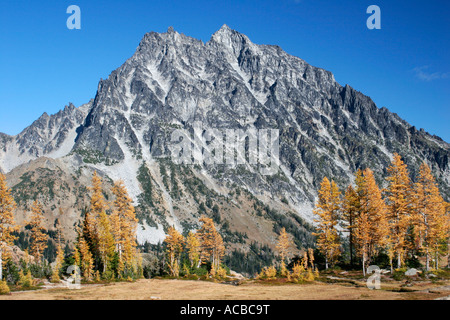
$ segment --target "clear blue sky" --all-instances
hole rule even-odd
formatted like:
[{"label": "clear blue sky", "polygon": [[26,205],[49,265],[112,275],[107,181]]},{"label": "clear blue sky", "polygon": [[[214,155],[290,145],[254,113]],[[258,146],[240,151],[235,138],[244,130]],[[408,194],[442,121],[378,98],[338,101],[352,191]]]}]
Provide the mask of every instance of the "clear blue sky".
[{"label": "clear blue sky", "polygon": [[[5,1],[0,5],[0,109],[0,133],[17,134],[45,112],[53,114],[70,102],[78,106],[95,97],[98,81],[106,77],[132,55],[144,34],[150,31],[165,32],[170,25],[179,32],[205,41],[225,23],[248,36],[254,42],[260,44],[277,44],[290,54],[300,57],[311,64],[332,71],[340,85],[348,84],[371,97],[379,107],[385,106],[418,128],[422,128],[450,142],[450,2],[443,0],[416,1],[412,0],[340,0],[323,0],[187,1],[157,0],[115,1],[75,0]],[[367,7],[374,4],[381,8],[381,30],[370,30],[366,28]],[[81,30],[66,29],[67,7],[74,4],[81,8]]]}]

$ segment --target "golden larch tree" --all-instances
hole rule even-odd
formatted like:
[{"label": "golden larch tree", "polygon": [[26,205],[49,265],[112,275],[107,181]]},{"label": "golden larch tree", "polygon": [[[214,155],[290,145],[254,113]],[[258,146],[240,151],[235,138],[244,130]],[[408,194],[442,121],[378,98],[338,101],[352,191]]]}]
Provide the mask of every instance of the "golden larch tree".
[{"label": "golden larch tree", "polygon": [[190,263],[190,267],[192,268],[197,267],[198,269],[200,262],[200,239],[199,239],[197,234],[191,231],[190,230],[186,238],[186,248],[188,252],[188,256]]},{"label": "golden larch tree", "polygon": [[387,242],[389,230],[389,226],[386,217],[386,212],[387,208],[372,171],[368,168],[363,171],[364,180],[359,182],[358,189],[362,189],[359,210],[356,220],[355,237],[359,254],[362,260],[363,270],[364,275],[371,260]]},{"label": "golden larch tree", "polygon": [[414,189],[415,201],[414,219],[416,230],[417,239],[419,249],[425,253],[426,259],[426,270],[430,270],[430,261],[433,253],[435,257],[435,261],[437,264],[439,250],[448,235],[447,230],[447,225],[446,206],[444,201],[440,194],[437,184],[433,176],[430,168],[425,162],[420,167],[417,182]]},{"label": "golden larch tree", "polygon": [[75,245],[73,250],[73,254],[74,262],[76,266],[81,267],[81,258],[79,250],[77,246]]},{"label": "golden larch tree", "polygon": [[450,203],[447,203],[446,201],[445,205],[446,209],[445,210],[445,219],[446,223],[445,225],[447,241],[447,268],[449,268],[450,270]]},{"label": "golden larch tree", "polygon": [[61,268],[62,268],[64,260],[64,252],[61,247],[61,245],[58,245],[57,248],[56,253],[57,253],[54,266],[53,269],[53,273],[51,278],[52,282],[54,282],[56,283],[60,281],[59,273]]},{"label": "golden larch tree", "polygon": [[115,197],[113,214],[111,216],[111,220],[115,246],[115,250],[118,254],[119,262],[119,266],[124,266],[119,268],[130,268],[135,255],[137,251],[135,250],[137,245],[136,240],[137,225],[138,221],[136,217],[135,210],[133,202],[126,189],[122,181],[117,181],[112,190]]},{"label": "golden larch tree", "polygon": [[342,219],[344,228],[348,231],[349,235],[349,245],[350,265],[353,266],[354,264],[354,255],[355,247],[354,249],[355,243],[354,236],[356,224],[357,215],[359,211],[360,207],[360,203],[358,195],[354,188],[350,184],[347,188],[345,193],[343,202]]},{"label": "golden larch tree", "polygon": [[80,256],[80,261],[81,269],[84,279],[89,282],[93,280],[94,270],[94,261],[92,253],[90,251],[88,243],[86,241],[83,236],[80,236],[78,241],[78,245]]},{"label": "golden larch tree", "polygon": [[109,217],[106,212],[108,208],[106,201],[104,198],[102,184],[102,179],[98,176],[97,172],[94,172],[92,180],[92,194],[89,209],[85,216],[84,237],[90,247],[90,251],[94,257],[94,261],[100,261],[103,266],[103,273],[109,270],[111,262],[114,257],[114,238],[112,232],[111,222]]},{"label": "golden larch tree", "polygon": [[170,274],[175,277],[179,277],[179,260],[183,247],[184,239],[182,235],[172,226],[168,230],[168,234],[164,241],[166,244],[167,249],[166,250],[168,258],[168,265]]},{"label": "golden larch tree", "polygon": [[92,191],[92,195],[90,201],[90,206],[85,216],[84,227],[83,234],[85,239],[91,247],[92,253],[99,255],[98,249],[98,245],[99,241],[98,236],[99,231],[98,231],[100,216],[101,212],[106,212],[107,208],[107,204],[103,194],[102,183],[101,179],[95,170],[92,179],[92,187],[88,188]]},{"label": "golden larch tree", "polygon": [[309,261],[307,252],[305,251],[303,255],[302,262],[303,266],[305,270],[308,268]]},{"label": "golden larch tree", "polygon": [[334,181],[330,182],[326,176],[321,183],[321,187],[319,191],[318,201],[313,212],[319,218],[314,220],[317,224],[316,228],[318,232],[312,234],[317,236],[317,247],[325,257],[325,266],[328,270],[329,264],[334,265],[340,252],[340,248],[341,244],[337,228],[340,219],[341,203],[341,195],[338,187]]},{"label": "golden larch tree", "polygon": [[43,257],[44,250],[47,248],[48,235],[44,233],[45,229],[43,225],[44,219],[42,205],[38,201],[34,201],[31,210],[31,217],[28,223],[30,226],[30,241],[31,243],[30,248],[31,254],[36,258],[36,262],[40,262]]},{"label": "golden larch tree", "polygon": [[103,266],[103,273],[109,270],[111,262],[114,258],[114,239],[111,228],[109,217],[104,210],[99,214],[98,221],[97,232],[98,244],[98,248],[99,256],[102,262]]},{"label": "golden larch tree", "polygon": [[16,205],[15,201],[11,194],[11,191],[8,187],[6,183],[6,179],[4,175],[0,172],[0,281],[2,281],[2,271],[3,261],[6,261],[6,256],[9,252],[7,250],[13,243],[15,239],[13,233],[15,230],[14,212]]},{"label": "golden larch tree", "polygon": [[214,270],[218,270],[222,267],[220,267],[221,260],[225,254],[225,248],[222,237],[217,230],[214,234],[214,242],[212,258],[213,258],[212,262],[212,266],[216,269]]},{"label": "golden larch tree", "polygon": [[222,237],[217,230],[212,219],[203,216],[198,220],[203,223],[201,227],[197,232],[200,240],[201,246],[201,251],[200,258],[203,262],[203,259],[210,259],[211,261],[212,267],[214,270],[218,270],[220,265],[221,258],[224,256],[225,250]]},{"label": "golden larch tree", "polygon": [[288,258],[290,254],[291,241],[287,232],[285,228],[283,227],[280,232],[279,236],[278,237],[276,248],[278,251],[280,258],[280,264],[281,276],[285,276],[287,272],[286,265],[286,261]]},{"label": "golden larch tree", "polygon": [[410,225],[412,201],[412,187],[407,166],[402,160],[400,155],[395,153],[391,164],[387,170],[389,174],[387,178],[388,183],[389,183],[386,191],[387,195],[388,210],[387,212],[390,225],[390,237],[394,253],[397,257],[397,267],[400,268],[403,262],[406,251],[408,247],[407,238],[408,229]]},{"label": "golden larch tree", "polygon": [[310,263],[312,269],[316,268],[315,267],[314,264],[314,250],[312,248],[308,248],[309,263]]}]

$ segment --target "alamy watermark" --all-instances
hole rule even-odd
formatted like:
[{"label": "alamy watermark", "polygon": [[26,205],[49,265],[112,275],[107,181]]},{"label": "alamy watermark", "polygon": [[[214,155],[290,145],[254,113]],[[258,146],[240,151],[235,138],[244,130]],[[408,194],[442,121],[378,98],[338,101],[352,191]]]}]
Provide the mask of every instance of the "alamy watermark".
[{"label": "alamy watermark", "polygon": [[75,5],[71,5],[67,8],[66,13],[68,14],[72,14],[67,18],[66,25],[69,30],[76,29],[81,29],[81,10],[79,6]]},{"label": "alamy watermark", "polygon": [[[376,265],[370,265],[367,269],[367,274],[374,274],[367,278],[366,284],[367,288],[372,289],[377,289],[377,290],[381,289],[381,274],[389,273],[389,271],[387,270],[381,269]],[[411,268],[404,272],[405,276],[407,276],[412,277],[417,275],[420,271],[414,268]]]},{"label": "alamy watermark", "polygon": [[70,276],[65,282],[68,289],[81,289],[81,273],[80,268],[76,265],[70,265],[67,270],[66,273],[70,275]]},{"label": "alamy watermark", "polygon": [[371,30],[376,29],[381,29],[381,10],[379,6],[375,5],[371,5],[367,8],[366,12],[367,14],[371,14],[367,20],[366,23],[367,28]]},{"label": "alamy watermark", "polygon": [[279,163],[279,129],[230,129],[204,128],[200,122],[195,122],[193,126],[193,130],[181,129],[175,129],[171,135],[171,144],[169,148],[171,152],[171,157],[174,162],[178,164],[182,164],[193,165],[197,164],[216,165],[224,164],[233,167],[247,164],[254,165],[259,167],[259,172],[264,175],[272,175],[278,173]]},{"label": "alamy watermark", "polygon": [[374,272],[374,274],[372,275],[367,279],[366,284],[369,289],[375,289],[379,290],[381,288],[380,284],[381,276],[381,269],[376,265],[370,265],[367,269],[367,274],[370,274]]}]

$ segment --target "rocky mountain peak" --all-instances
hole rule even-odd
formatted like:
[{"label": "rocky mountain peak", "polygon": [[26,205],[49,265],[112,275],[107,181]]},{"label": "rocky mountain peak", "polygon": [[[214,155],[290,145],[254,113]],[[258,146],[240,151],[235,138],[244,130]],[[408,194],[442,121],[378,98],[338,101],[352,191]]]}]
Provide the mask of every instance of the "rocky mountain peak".
[{"label": "rocky mountain peak", "polygon": [[[212,196],[235,194],[234,186],[238,186],[266,206],[274,207],[290,216],[295,215],[312,222],[312,210],[321,180],[326,176],[332,178],[342,186],[349,185],[357,168],[372,167],[379,181],[384,181],[385,169],[389,164],[395,151],[401,155],[414,175],[423,160],[431,166],[446,199],[450,199],[450,148],[447,143],[422,131],[417,130],[386,108],[379,109],[369,97],[347,85],[343,87],[336,82],[331,72],[312,66],[300,58],[290,55],[277,46],[258,45],[251,42],[248,37],[224,25],[214,33],[207,43],[177,32],[171,27],[164,33],[151,32],[144,35],[134,55],[105,79],[100,81],[95,99],[77,109],[72,104],[56,114],[42,117],[15,137],[0,134],[0,169],[8,173],[18,166],[45,156],[54,159],[63,159],[64,165],[76,175],[95,170],[114,180],[123,179],[135,203],[148,203],[141,208],[141,218],[151,216],[160,224],[178,226],[195,224],[200,203],[208,203]],[[172,132],[176,129],[190,131],[196,122],[213,129],[246,130],[279,129],[280,165],[276,174],[269,176],[262,175],[256,165],[246,163],[234,166],[218,165],[179,166],[172,161],[170,150]],[[228,218],[233,221],[233,215],[240,210],[230,204]],[[147,199],[156,196],[161,206],[155,211],[155,203]],[[249,215],[253,208],[241,214],[252,220]],[[199,191],[206,196],[199,198]],[[203,182],[205,186],[196,188]]]},{"label": "rocky mountain peak", "polygon": [[175,31],[173,27],[174,26],[169,26],[167,32],[167,33],[172,34],[170,33],[175,33]]},{"label": "rocky mountain peak", "polygon": [[243,48],[247,48],[254,47],[254,45],[247,36],[235,30],[231,29],[228,25],[224,24],[220,29],[213,34],[208,44],[214,43],[222,46],[222,50],[231,51],[237,58],[243,49]]}]

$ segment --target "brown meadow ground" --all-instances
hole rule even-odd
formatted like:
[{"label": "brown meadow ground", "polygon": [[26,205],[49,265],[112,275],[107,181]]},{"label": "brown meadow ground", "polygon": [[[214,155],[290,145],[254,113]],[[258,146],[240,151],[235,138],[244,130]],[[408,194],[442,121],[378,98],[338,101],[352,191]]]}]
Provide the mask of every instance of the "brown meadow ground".
[{"label": "brown meadow ground", "polygon": [[249,281],[237,286],[229,284],[190,280],[152,279],[143,279],[132,283],[120,282],[103,285],[85,285],[80,289],[55,288],[30,291],[14,292],[9,295],[0,296],[0,300],[146,300],[241,300],[326,300],[428,300],[450,296],[450,281],[436,283],[426,282],[420,283],[406,289],[401,287],[399,283],[381,284],[381,290],[370,290],[362,283],[331,283],[317,282],[305,284],[293,284],[289,283]]}]

